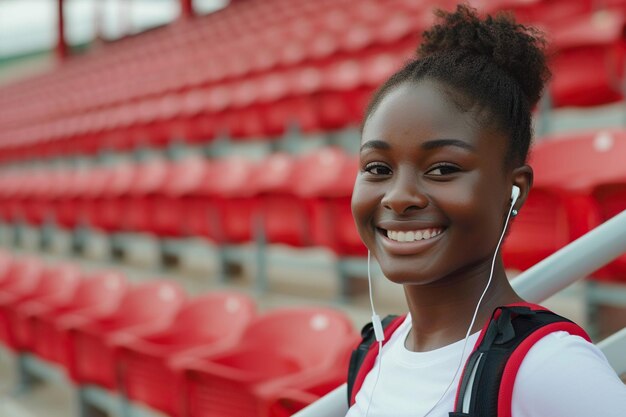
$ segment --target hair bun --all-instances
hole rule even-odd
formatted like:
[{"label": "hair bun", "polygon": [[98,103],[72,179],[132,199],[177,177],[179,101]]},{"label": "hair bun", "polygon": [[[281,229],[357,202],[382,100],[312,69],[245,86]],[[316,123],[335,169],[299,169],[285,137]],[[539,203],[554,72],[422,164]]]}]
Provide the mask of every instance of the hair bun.
[{"label": "hair bun", "polygon": [[467,5],[458,5],[454,12],[436,11],[437,21],[431,28],[423,33],[423,40],[418,50],[418,56],[422,57],[442,53],[464,53],[486,57],[517,81],[531,104],[535,105],[540,98],[544,85],[550,77],[545,55],[546,42],[542,34],[534,28],[517,23],[511,14],[500,14],[480,19],[476,10]]}]

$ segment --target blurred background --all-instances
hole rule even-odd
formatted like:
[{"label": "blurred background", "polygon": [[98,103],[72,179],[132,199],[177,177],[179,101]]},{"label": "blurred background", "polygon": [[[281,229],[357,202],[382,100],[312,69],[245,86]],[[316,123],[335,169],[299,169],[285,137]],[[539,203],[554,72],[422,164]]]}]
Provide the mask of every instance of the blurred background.
[{"label": "blurred background", "polygon": [[[367,289],[366,251],[355,230],[350,211],[363,112],[373,91],[413,55],[423,31],[433,22],[433,8],[453,9],[455,1],[395,0],[0,0],[0,394],[0,416],[25,416],[287,416],[344,382],[350,350],[371,314]],[[535,172],[535,185],[502,250],[511,279],[626,208],[625,0],[488,0],[468,2],[485,14],[506,11],[546,32],[553,77],[534,113],[535,137],[530,162]],[[626,326],[626,259],[625,255],[547,300],[544,305],[578,322],[598,341]],[[402,289],[388,283],[373,264],[374,297],[379,315],[406,312]]]}]

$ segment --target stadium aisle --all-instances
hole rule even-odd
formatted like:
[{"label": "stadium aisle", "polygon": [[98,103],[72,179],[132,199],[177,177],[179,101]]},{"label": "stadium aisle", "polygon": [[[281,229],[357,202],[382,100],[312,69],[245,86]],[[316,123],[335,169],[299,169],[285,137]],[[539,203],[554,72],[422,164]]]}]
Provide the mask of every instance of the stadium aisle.
[{"label": "stadium aisle", "polygon": [[3,348],[0,348],[0,416],[5,417],[38,417],[42,416],[51,417],[68,417],[74,415],[73,405],[74,393],[71,387],[58,384],[44,384],[38,387],[34,390],[26,395],[16,395],[14,390],[17,385],[16,373],[14,368],[13,355]]}]

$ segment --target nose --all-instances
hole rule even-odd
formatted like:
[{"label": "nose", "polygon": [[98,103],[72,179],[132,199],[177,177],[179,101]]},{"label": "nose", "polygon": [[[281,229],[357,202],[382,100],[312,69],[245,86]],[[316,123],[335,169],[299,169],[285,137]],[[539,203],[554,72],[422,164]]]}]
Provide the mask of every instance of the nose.
[{"label": "nose", "polygon": [[420,188],[418,181],[414,173],[407,170],[397,173],[380,203],[386,208],[393,211],[398,214],[404,214],[413,210],[417,210],[425,208],[428,204],[428,199]]}]

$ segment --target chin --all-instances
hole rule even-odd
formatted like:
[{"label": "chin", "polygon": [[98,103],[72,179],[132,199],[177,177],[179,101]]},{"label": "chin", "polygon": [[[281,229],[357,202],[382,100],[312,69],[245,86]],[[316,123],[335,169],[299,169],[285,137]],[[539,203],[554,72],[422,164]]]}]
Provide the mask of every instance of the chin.
[{"label": "chin", "polygon": [[382,265],[381,264],[381,269],[385,278],[394,283],[404,285],[404,284],[421,285],[429,284],[437,280],[436,276],[432,274],[419,272],[414,268],[403,268],[396,265],[388,268]]}]

